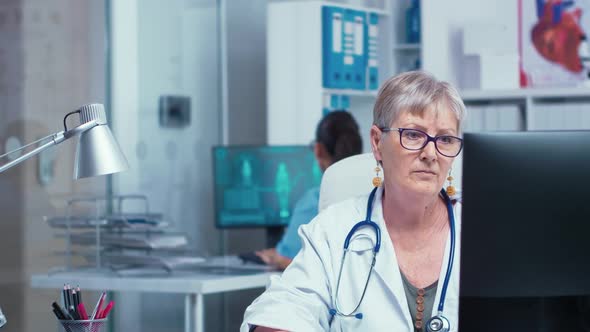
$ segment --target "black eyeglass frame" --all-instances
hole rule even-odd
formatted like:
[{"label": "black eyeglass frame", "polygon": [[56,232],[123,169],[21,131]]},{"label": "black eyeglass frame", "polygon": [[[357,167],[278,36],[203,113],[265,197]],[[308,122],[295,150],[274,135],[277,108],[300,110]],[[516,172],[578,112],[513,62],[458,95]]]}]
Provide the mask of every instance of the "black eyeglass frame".
[{"label": "black eyeglass frame", "polygon": [[[429,142],[433,142],[438,153],[444,156],[448,157],[453,158],[459,155],[462,150],[463,146],[463,139],[455,136],[449,135],[430,136],[429,134],[421,130],[413,128],[402,128],[388,127],[378,128],[385,133],[395,131],[399,132],[400,145],[404,148],[411,151],[415,151],[422,150]],[[417,148],[409,148],[404,145],[402,141],[403,132],[408,130],[411,131],[415,131],[424,134],[426,137],[426,139],[421,147]],[[438,147],[438,140],[442,138],[451,138],[456,139],[460,142],[460,146],[458,152],[454,155],[449,155],[442,152]]]}]

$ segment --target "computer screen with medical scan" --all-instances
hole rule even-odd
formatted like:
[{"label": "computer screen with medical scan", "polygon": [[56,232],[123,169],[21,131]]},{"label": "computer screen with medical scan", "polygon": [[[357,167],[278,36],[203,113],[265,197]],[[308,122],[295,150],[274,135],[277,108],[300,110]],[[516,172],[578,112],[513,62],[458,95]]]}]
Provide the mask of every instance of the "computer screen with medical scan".
[{"label": "computer screen with medical scan", "polygon": [[460,300],[459,331],[542,331],[546,332],[577,331],[586,332],[590,330],[590,131],[533,131],[529,132],[512,132],[465,134],[463,157],[463,201],[461,233]]},{"label": "computer screen with medical scan", "polygon": [[294,145],[292,146],[218,146],[213,148],[214,185],[216,226],[220,228],[249,227],[271,227],[288,225],[295,203],[307,190],[320,185],[322,173],[316,160],[311,145]]}]

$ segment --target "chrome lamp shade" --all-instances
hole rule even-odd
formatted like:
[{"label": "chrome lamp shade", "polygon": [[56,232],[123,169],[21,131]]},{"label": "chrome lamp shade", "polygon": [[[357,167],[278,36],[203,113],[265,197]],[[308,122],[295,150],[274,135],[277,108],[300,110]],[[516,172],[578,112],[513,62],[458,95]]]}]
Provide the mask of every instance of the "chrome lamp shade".
[{"label": "chrome lamp shade", "polygon": [[74,178],[77,179],[115,173],[123,171],[130,167],[118,144],[107,125],[99,125],[80,134],[76,152]]},{"label": "chrome lamp shade", "polygon": [[74,179],[104,175],[120,172],[128,169],[129,165],[117,142],[113,136],[107,124],[106,113],[102,104],[88,104],[81,107],[78,112],[79,112],[81,127],[86,124],[93,123],[97,124],[89,129],[80,132],[75,161]]}]

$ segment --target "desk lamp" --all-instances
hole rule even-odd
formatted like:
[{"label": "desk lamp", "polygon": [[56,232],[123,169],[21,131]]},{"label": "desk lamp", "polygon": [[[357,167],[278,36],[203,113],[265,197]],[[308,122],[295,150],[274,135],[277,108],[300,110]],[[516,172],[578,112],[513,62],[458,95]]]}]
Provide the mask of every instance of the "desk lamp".
[{"label": "desk lamp", "polygon": [[[49,148],[73,137],[79,136],[79,141],[77,146],[75,162],[74,179],[117,173],[128,169],[128,163],[119,146],[108,127],[103,104],[88,104],[82,106],[77,110],[66,114],[63,120],[64,126],[64,131],[53,134],[4,154],[0,156],[2,158],[36,144],[49,140],[49,141],[0,167],[0,173],[36,155]],[[72,114],[79,114],[80,125],[72,129],[67,129],[66,120]],[[0,327],[5,324],[6,320],[0,308]]]},{"label": "desk lamp", "polygon": [[[43,141],[49,141],[29,152],[1,166],[0,167],[0,173],[36,155],[49,148],[73,137],[80,136],[76,152],[74,179],[110,174],[120,172],[129,168],[128,163],[119,146],[112,134],[107,124],[106,115],[103,104],[88,104],[80,107],[78,110],[66,114],[63,120],[65,130],[48,136],[4,154],[0,156],[1,158],[24,149],[32,145],[37,144]],[[80,125],[72,129],[67,129],[66,120],[72,114],[79,114],[80,121]]]}]

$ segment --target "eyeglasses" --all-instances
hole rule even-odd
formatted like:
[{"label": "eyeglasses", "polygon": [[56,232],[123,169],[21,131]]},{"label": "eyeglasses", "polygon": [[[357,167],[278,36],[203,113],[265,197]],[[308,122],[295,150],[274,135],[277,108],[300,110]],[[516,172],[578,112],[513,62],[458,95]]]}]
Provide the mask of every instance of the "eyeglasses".
[{"label": "eyeglasses", "polygon": [[448,157],[456,157],[462,149],[463,141],[461,138],[449,135],[443,135],[432,137],[425,132],[417,129],[403,128],[379,128],[383,132],[399,131],[400,137],[400,143],[402,147],[408,150],[422,150],[430,141],[434,142],[436,150],[442,155]]}]

